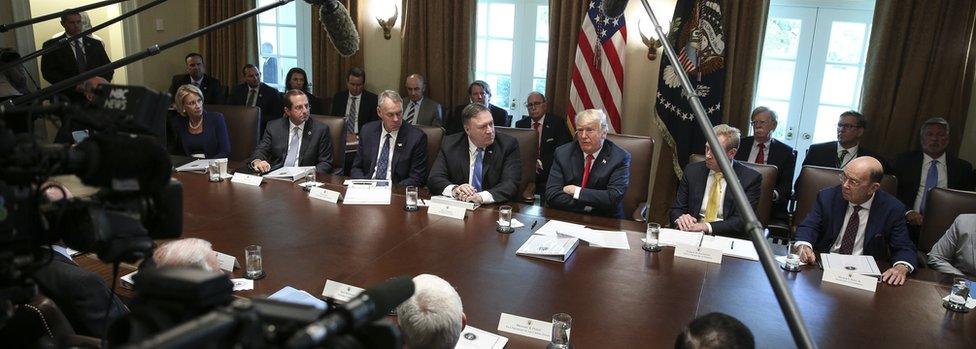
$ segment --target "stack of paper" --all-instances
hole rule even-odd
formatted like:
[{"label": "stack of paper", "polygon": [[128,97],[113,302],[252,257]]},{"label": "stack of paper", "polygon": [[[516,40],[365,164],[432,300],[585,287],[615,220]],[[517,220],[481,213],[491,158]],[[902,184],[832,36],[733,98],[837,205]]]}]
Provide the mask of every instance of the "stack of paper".
[{"label": "stack of paper", "polygon": [[500,349],[504,348],[509,339],[474,327],[466,324],[454,349]]},{"label": "stack of paper", "polygon": [[659,244],[669,246],[685,245],[706,247],[722,251],[723,255],[733,257],[751,260],[758,260],[758,254],[752,242],[748,240],[719,236],[705,235],[700,232],[687,232],[673,229],[661,228],[659,238]]},{"label": "stack of paper", "polygon": [[390,205],[392,192],[390,180],[353,180],[347,189],[343,200],[343,204],[352,205]]},{"label": "stack of paper", "polygon": [[539,235],[533,235],[517,250],[516,254],[526,256],[561,262],[565,262],[575,250],[579,243],[579,238],[568,238]]},{"label": "stack of paper", "polygon": [[319,299],[305,291],[296,289],[287,285],[267,298],[269,299],[292,303],[314,306],[315,308],[322,309],[326,309],[327,304],[324,300]]},{"label": "stack of paper", "polygon": [[215,160],[205,159],[199,159],[180,166],[175,169],[178,172],[198,172],[202,173],[206,171],[210,163]]},{"label": "stack of paper", "polygon": [[287,181],[293,182],[306,177],[309,173],[313,173],[315,170],[315,166],[306,166],[304,167],[283,167],[264,175],[265,178]]},{"label": "stack of paper", "polygon": [[606,231],[589,229],[582,225],[555,220],[551,220],[534,232],[539,235],[558,237],[574,237],[587,242],[593,247],[611,248],[618,249],[630,249],[628,240],[624,231]]},{"label": "stack of paper", "polygon": [[869,255],[852,255],[828,253],[821,253],[822,268],[826,269],[847,271],[853,273],[871,276],[880,276],[881,272],[873,257]]}]

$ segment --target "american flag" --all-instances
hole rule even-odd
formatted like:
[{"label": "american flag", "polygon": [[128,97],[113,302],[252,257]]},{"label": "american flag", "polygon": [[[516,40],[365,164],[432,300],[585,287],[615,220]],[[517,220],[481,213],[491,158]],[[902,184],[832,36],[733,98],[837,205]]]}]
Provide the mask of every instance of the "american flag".
[{"label": "american flag", "polygon": [[622,108],[624,49],[626,45],[626,28],[623,14],[616,18],[609,17],[603,14],[601,8],[603,0],[592,0],[581,26],[569,98],[568,119],[569,127],[573,129],[574,116],[577,112],[587,109],[603,109],[608,116],[612,132],[619,133],[621,125],[620,115]]}]

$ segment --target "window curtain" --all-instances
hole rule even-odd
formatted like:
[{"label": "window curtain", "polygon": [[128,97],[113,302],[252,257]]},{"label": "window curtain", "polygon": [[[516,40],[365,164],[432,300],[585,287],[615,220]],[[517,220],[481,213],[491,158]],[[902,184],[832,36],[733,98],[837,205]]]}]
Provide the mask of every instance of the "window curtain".
[{"label": "window curtain", "polygon": [[[313,91],[319,98],[330,99],[335,93],[346,89],[346,72],[353,67],[359,67],[365,69],[364,62],[364,46],[362,40],[364,30],[361,5],[359,0],[340,0],[341,4],[348,10],[360,36],[359,50],[350,57],[343,57],[337,52],[323,27],[319,14],[321,6],[317,5],[312,5],[311,44],[312,65],[311,80]],[[367,71],[367,81],[370,73]]]},{"label": "window curtain", "polygon": [[919,147],[919,130],[924,120],[936,116],[944,117],[949,123],[951,131],[948,151],[955,154],[959,149],[969,107],[976,54],[976,38],[973,33],[976,16],[976,3],[972,0],[887,0],[877,1],[867,57],[862,96],[862,111],[868,119],[868,128],[864,134],[864,142],[873,149],[880,149],[883,155],[890,156]]},{"label": "window curtain", "polygon": [[576,54],[581,23],[587,14],[587,10],[589,6],[589,1],[569,1],[549,0],[549,42],[546,80],[547,82],[545,94],[549,103],[550,112],[556,115],[566,115]]},{"label": "window curtain", "polygon": [[[255,18],[249,18],[208,34],[199,37],[200,52],[204,57],[207,64],[207,73],[222,82],[225,86],[230,87],[235,85],[242,80],[241,68],[248,63],[256,63],[251,60],[256,59],[256,52],[252,52],[256,49]],[[213,0],[199,2],[199,21],[201,28],[223,20],[254,8],[254,0],[243,1],[237,0]]]},{"label": "window curtain", "polygon": [[419,73],[425,76],[427,81],[426,95],[435,100],[440,101],[447,113],[456,105],[468,102],[467,85],[474,80],[476,7],[476,0],[440,1],[402,0],[403,26],[401,56],[401,79],[410,74]]},{"label": "window curtain", "polygon": [[723,100],[723,119],[728,124],[741,130],[744,137],[749,131],[750,115],[757,85],[762,47],[770,0],[722,0],[723,20],[727,38],[725,45],[726,49],[725,63],[726,69],[726,77]]}]

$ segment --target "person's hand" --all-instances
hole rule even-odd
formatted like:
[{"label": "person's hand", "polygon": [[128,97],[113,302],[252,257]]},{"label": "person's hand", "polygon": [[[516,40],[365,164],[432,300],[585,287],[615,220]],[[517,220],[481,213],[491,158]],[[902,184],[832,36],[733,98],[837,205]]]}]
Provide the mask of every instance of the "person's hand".
[{"label": "person's hand", "polygon": [[705,223],[695,223],[690,226],[689,226],[687,231],[694,232],[698,232],[709,233],[709,226]]},{"label": "person's hand", "polygon": [[464,201],[471,202],[479,204],[483,203],[483,198],[479,195],[476,193],[473,194],[464,196],[462,199]]},{"label": "person's hand", "polygon": [[800,261],[807,264],[812,264],[816,263],[816,254],[811,247],[805,245],[801,245],[797,248],[797,252],[800,258]]},{"label": "person's hand", "polygon": [[252,163],[252,168],[253,168],[260,173],[264,173],[269,172],[271,168],[270,164],[266,161],[262,160],[254,160]]},{"label": "person's hand", "polygon": [[474,187],[469,184],[462,184],[454,187],[452,192],[456,198],[466,201],[468,200],[464,199],[468,197],[468,196],[476,194],[477,192]]},{"label": "person's hand", "polygon": [[693,226],[697,224],[697,220],[688,214],[684,214],[675,220],[676,225],[679,230],[686,231],[693,231],[690,230]]},{"label": "person's hand", "polygon": [[563,189],[564,193],[565,193],[571,196],[574,196],[576,191],[578,187],[574,185],[565,185]]},{"label": "person's hand", "polygon": [[920,226],[921,225],[923,220],[923,216],[918,212],[913,210],[914,211],[909,211],[906,215],[906,217],[908,224],[916,226]]},{"label": "person's hand", "polygon": [[908,267],[902,264],[898,264],[890,268],[883,273],[881,279],[882,281],[891,285],[898,286],[903,285],[907,278],[907,275],[909,271]]}]

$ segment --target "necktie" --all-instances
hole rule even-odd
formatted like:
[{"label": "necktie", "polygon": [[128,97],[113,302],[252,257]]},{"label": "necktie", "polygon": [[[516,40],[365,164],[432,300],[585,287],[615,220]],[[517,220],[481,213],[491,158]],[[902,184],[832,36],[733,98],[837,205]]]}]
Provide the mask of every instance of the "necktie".
[{"label": "necktie", "polygon": [[415,119],[417,112],[418,106],[416,101],[412,101],[409,107],[409,111],[407,117],[404,121],[408,124],[415,124]]},{"label": "necktie", "polygon": [[387,134],[384,141],[377,163],[376,173],[374,173],[374,179],[388,179],[387,176],[389,156],[391,136],[390,134]]},{"label": "necktie", "polygon": [[471,184],[474,188],[478,192],[482,191],[482,187],[483,149],[479,148],[476,151],[472,176]]},{"label": "necktie", "polygon": [[759,145],[758,143],[758,150],[757,155],[755,161],[756,164],[765,164],[765,153],[764,148],[765,150],[765,145],[764,143],[760,143]]},{"label": "necktie", "polygon": [[937,166],[938,160],[932,160],[929,167],[924,186],[924,192],[923,190],[922,200],[919,205],[919,213],[924,215],[925,210],[926,198],[929,190],[937,186],[939,181],[938,174]]},{"label": "necktie", "polygon": [[83,72],[87,70],[87,63],[86,59],[82,45],[81,40],[77,40],[72,42],[72,46],[75,54],[76,60],[78,66],[79,72]]},{"label": "necktie", "polygon": [[581,183],[581,188],[586,188],[588,181],[591,168],[594,158],[592,154],[587,154],[586,161],[585,161],[583,177]]},{"label": "necktie", "polygon": [[359,97],[351,97],[350,107],[347,112],[346,117],[346,129],[347,133],[352,134],[356,133],[356,120],[358,110],[357,99]]},{"label": "necktie", "polygon": [[721,182],[723,175],[721,172],[714,172],[712,176],[713,177],[713,181],[707,201],[705,215],[705,222],[713,222],[718,220],[718,207],[720,198]]},{"label": "necktie", "polygon": [[288,151],[286,157],[285,161],[284,166],[297,166],[298,154],[299,152],[300,130],[297,126],[293,128],[293,134],[289,143]]},{"label": "necktie", "polygon": [[853,250],[855,240],[859,226],[859,215],[858,213],[861,208],[860,206],[854,206],[842,239],[841,247],[837,253],[844,254],[851,254]]},{"label": "necktie", "polygon": [[850,153],[848,150],[844,149],[840,151],[837,163],[838,164],[837,168],[841,168],[845,165],[844,160],[849,153]]},{"label": "necktie", "polygon": [[[536,159],[541,161],[541,124],[537,121],[533,123],[533,128],[537,134],[537,146]],[[537,166],[536,173],[541,173],[542,171],[541,166]]]},{"label": "necktie", "polygon": [[257,92],[257,90],[253,88],[250,88],[248,94],[246,104],[248,106],[256,106]]}]

